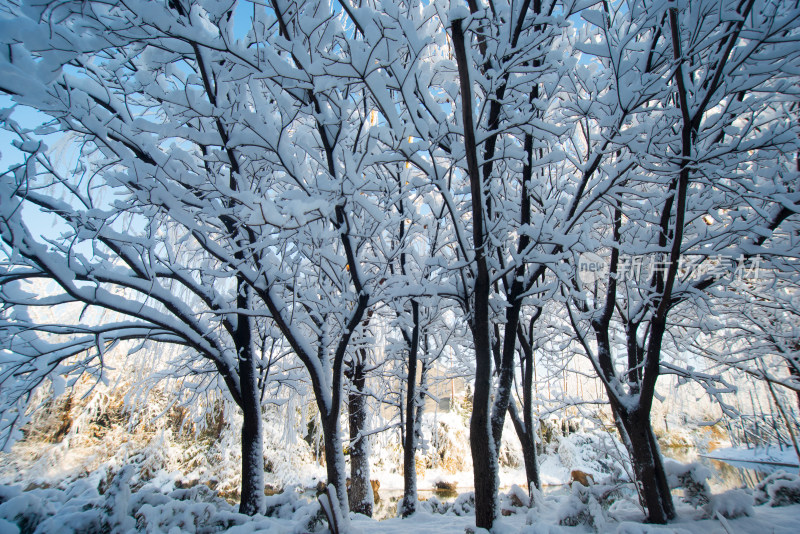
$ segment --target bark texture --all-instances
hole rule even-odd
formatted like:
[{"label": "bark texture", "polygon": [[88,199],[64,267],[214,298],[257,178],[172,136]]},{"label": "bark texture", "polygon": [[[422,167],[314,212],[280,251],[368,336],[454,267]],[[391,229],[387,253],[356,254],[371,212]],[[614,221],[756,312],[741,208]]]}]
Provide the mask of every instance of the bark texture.
[{"label": "bark texture", "polygon": [[351,511],[372,517],[374,502],[374,497],[370,480],[369,452],[369,442],[366,436],[367,409],[364,391],[365,387],[366,371],[364,362],[359,360],[353,365],[352,382],[352,388],[348,396],[350,441],[350,476],[349,503]]},{"label": "bark texture", "polygon": [[649,522],[663,524],[676,517],[675,509],[664,469],[662,457],[653,432],[649,414],[642,411],[627,413],[621,413],[617,419],[622,426],[627,439],[626,446],[629,452],[639,488],[640,495],[647,510]]},{"label": "bark texture", "polygon": [[326,473],[328,480],[328,484],[333,486],[336,490],[336,495],[341,512],[345,521],[349,513],[348,498],[346,485],[345,466],[345,461],[343,452],[339,419],[339,410],[337,409],[327,413],[321,412],[323,436],[325,444]]},{"label": "bark texture", "polygon": [[418,396],[416,382],[419,342],[419,306],[416,301],[412,301],[412,316],[414,327],[409,340],[409,347],[405,419],[403,468],[404,484],[404,493],[400,511],[403,517],[408,517],[416,511],[417,498],[417,486],[415,456],[417,445],[417,439],[415,409]]},{"label": "bark texture", "polygon": [[[251,515],[263,512],[264,503],[264,471],[263,448],[263,431],[261,413],[260,392],[258,386],[258,377],[252,342],[252,331],[249,319],[246,315],[240,314],[234,334],[234,341],[237,348],[239,361],[240,397],[240,407],[243,413],[242,434],[242,476],[240,513]],[[240,284],[240,293],[237,300],[241,309],[247,309],[248,302],[244,285]]]}]

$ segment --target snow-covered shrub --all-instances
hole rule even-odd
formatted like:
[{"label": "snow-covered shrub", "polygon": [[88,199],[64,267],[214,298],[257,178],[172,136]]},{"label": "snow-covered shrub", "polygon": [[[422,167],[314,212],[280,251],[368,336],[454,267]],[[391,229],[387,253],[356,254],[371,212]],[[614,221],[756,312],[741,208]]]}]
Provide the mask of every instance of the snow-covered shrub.
[{"label": "snow-covered shrub", "polygon": [[557,514],[559,524],[565,526],[575,526],[584,525],[600,531],[606,523],[599,505],[596,501],[590,500],[583,502],[577,495],[572,495],[562,502]]},{"label": "snow-covered shrub", "polygon": [[560,439],[558,443],[557,452],[561,464],[569,471],[578,469],[592,475],[596,480],[601,475],[610,475],[618,479],[626,469],[628,460],[624,455],[624,446],[610,434],[604,431],[590,433],[586,432],[575,432]]},{"label": "snow-covered shrub", "polygon": [[131,490],[130,483],[135,473],[135,467],[129,464],[123,467],[114,477],[106,489],[102,507],[107,525],[111,530],[115,531],[124,532],[134,527],[135,522],[129,514],[131,495]]},{"label": "snow-covered shrub", "polygon": [[728,519],[732,519],[744,516],[749,516],[753,514],[753,500],[751,495],[746,491],[739,489],[733,489],[720,494],[711,496],[710,501],[702,507],[709,517],[715,517],[719,514]]},{"label": "snow-covered shrub", "polygon": [[[451,507],[451,503],[443,502],[439,500],[436,496],[432,496],[425,501],[419,501],[419,508],[429,513],[436,514],[446,514]],[[402,500],[398,501],[398,506],[402,505]],[[398,516],[401,516],[399,509],[398,510]]]},{"label": "snow-covered shrub", "polygon": [[770,492],[771,498],[769,504],[774,507],[785,506],[800,503],[800,479],[796,479],[791,481],[782,480],[777,482],[770,487]]},{"label": "snow-covered shrub", "polygon": [[500,447],[498,450],[498,463],[501,468],[516,469],[524,466],[524,459],[522,447],[517,435],[510,417],[506,417]]},{"label": "snow-covered shrub", "polygon": [[[456,473],[472,469],[471,460],[471,452],[469,446],[468,426],[460,415],[452,413],[425,414],[423,427],[426,440],[430,445],[425,452],[423,463],[423,467],[427,469],[440,469],[446,473]],[[431,432],[428,440],[427,431]]]},{"label": "snow-covered shrub", "polygon": [[136,532],[178,532],[190,534],[210,534],[226,532],[235,527],[244,527],[249,532],[314,532],[321,529],[318,503],[305,500],[293,490],[266,499],[267,511],[272,517],[242,515],[205,485],[175,488],[175,476],[161,472],[143,485],[140,481],[139,465],[129,464],[120,469],[106,468],[50,488],[35,488],[25,491],[18,487],[0,486],[0,532],[32,534],[90,534]]},{"label": "snow-covered shrub", "polygon": [[[310,476],[319,473],[307,467],[315,464],[314,459],[315,454],[310,444],[297,436],[299,431],[290,432],[291,425],[287,422],[287,417],[274,407],[270,407],[266,409],[268,419],[272,424],[264,424],[264,447],[266,479],[276,485],[283,486],[310,485]],[[283,426],[280,421],[284,421]]]},{"label": "snow-covered shrub", "polygon": [[710,488],[707,482],[711,475],[711,471],[706,467],[696,462],[685,464],[676,461],[665,459],[664,466],[668,482],[670,489],[683,489],[683,501],[697,508],[705,505],[709,503],[711,499],[711,495]]},{"label": "snow-covered shrub", "polygon": [[475,499],[474,492],[468,492],[459,495],[453,502],[451,507],[452,513],[458,516],[466,516],[474,513],[475,507]]},{"label": "snow-covered shrub", "polygon": [[508,493],[500,493],[500,509],[502,515],[509,515],[529,509],[530,499],[527,493],[519,486],[515,484],[511,486],[511,487]]},{"label": "snow-covered shrub", "polygon": [[[102,477],[94,475],[89,477],[74,480],[60,487],[42,488],[33,488],[27,491],[22,491],[18,488],[3,487],[0,494],[10,497],[0,507],[0,517],[16,526],[21,533],[52,534],[70,534],[74,533],[89,534],[117,531],[122,532],[128,527],[134,527],[130,521],[126,525],[117,521],[110,509],[106,498],[98,493],[98,482]],[[116,495],[111,495],[107,499],[115,499]],[[123,507],[122,514],[126,514],[126,507]]]},{"label": "snow-covered shrub", "polygon": [[447,514],[461,516],[469,515],[474,513],[475,503],[474,492],[460,494],[453,502],[441,502],[437,497],[433,496],[426,501],[420,501],[419,506],[426,512],[446,515]]},{"label": "snow-covered shrub", "polygon": [[[498,462],[501,467],[505,467],[513,469],[519,468],[524,464],[524,460],[522,456],[522,452],[520,447],[514,447],[514,443],[503,440],[498,455]],[[503,433],[506,437],[509,434]]]},{"label": "snow-covered shrub", "polygon": [[[201,503],[190,501],[170,501],[163,506],[155,507],[145,504],[135,512],[136,524],[136,530],[146,532],[167,532],[176,527],[182,532],[196,532],[200,526],[208,527],[213,524],[218,524],[218,520],[212,522],[212,517],[216,515],[216,508],[208,503]],[[225,523],[224,527],[228,528],[233,525]]]},{"label": "snow-covered shrub", "polygon": [[15,497],[16,497],[22,493],[22,489],[18,486],[10,486],[0,485],[0,505]]},{"label": "snow-covered shrub", "polygon": [[754,490],[753,495],[753,501],[755,505],[760,505],[768,503],[773,507],[777,507],[800,503],[800,478],[796,475],[780,470],[770,475],[759,483]]},{"label": "snow-covered shrub", "polygon": [[431,480],[433,487],[438,491],[446,493],[450,493],[457,494],[457,482],[453,480],[449,480],[441,475],[435,475]]},{"label": "snow-covered shrub", "polygon": [[555,444],[557,447],[558,442],[563,435],[563,431],[561,421],[554,415],[540,420],[539,421],[544,446]]},{"label": "snow-covered shrub", "polygon": [[607,523],[607,511],[614,502],[622,496],[618,485],[595,485],[587,487],[576,483],[572,488],[572,494],[562,502],[557,514],[559,524],[565,526],[573,526],[584,525],[592,528],[599,532],[604,530]]},{"label": "snow-covered shrub", "polygon": [[[0,519],[4,519],[12,523],[16,524],[22,533],[30,533],[34,532],[40,523],[56,513],[56,507],[47,499],[40,495],[41,490],[33,490],[29,492],[21,492],[15,496],[0,504]],[[14,493],[13,488],[11,491],[5,490],[9,494]]]},{"label": "snow-covered shrub", "polygon": [[296,521],[303,531],[314,531],[323,525],[323,515],[321,507],[318,500],[314,500],[310,502],[302,498],[295,487],[288,487],[282,493],[266,497],[265,516]]}]

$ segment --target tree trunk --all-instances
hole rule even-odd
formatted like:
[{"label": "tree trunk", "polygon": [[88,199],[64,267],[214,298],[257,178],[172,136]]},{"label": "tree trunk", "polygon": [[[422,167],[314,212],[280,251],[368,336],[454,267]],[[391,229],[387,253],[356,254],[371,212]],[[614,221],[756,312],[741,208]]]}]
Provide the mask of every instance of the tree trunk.
[{"label": "tree trunk", "polygon": [[470,193],[472,204],[472,226],[475,273],[470,324],[473,336],[475,356],[475,384],[472,415],[470,421],[470,444],[473,461],[475,496],[476,527],[491,529],[497,512],[498,459],[493,437],[490,417],[492,380],[492,355],[490,334],[489,299],[491,284],[487,262],[484,231],[484,203],[477,154],[473,112],[473,99],[462,23],[463,19],[453,19],[452,24],[453,49],[458,68],[464,136],[464,144],[470,184]]},{"label": "tree trunk", "polygon": [[470,421],[470,445],[473,461],[476,513],[476,527],[490,529],[497,514],[497,493],[499,484],[498,473],[498,457],[492,432],[490,413],[491,408],[492,362],[489,333],[488,302],[489,282],[488,273],[479,267],[479,274],[475,284],[475,307],[472,327],[475,350],[476,365],[472,415]]},{"label": "tree trunk", "polygon": [[[525,338],[521,328],[517,328],[517,335],[522,352],[520,362],[522,366],[523,393],[523,412],[521,418],[513,399],[509,404],[509,413],[522,448],[529,495],[532,495],[531,486],[541,491],[541,486],[536,448],[533,411],[535,361],[533,357],[533,350],[529,340]],[[540,316],[542,308],[539,308],[531,318],[529,328],[531,338],[533,326]]]},{"label": "tree trunk", "polygon": [[664,524],[675,517],[675,508],[669,489],[661,455],[652,430],[649,414],[636,412],[619,413],[618,420],[621,424],[627,437],[626,446],[628,448],[637,483],[648,515],[647,520],[652,523]]},{"label": "tree trunk", "polygon": [[264,504],[264,469],[262,420],[258,392],[254,387],[251,394],[244,385],[244,377],[242,377],[243,401],[242,448],[242,476],[241,499],[239,512],[244,514],[251,515],[262,512]]},{"label": "tree trunk", "polygon": [[[241,450],[242,454],[242,473],[240,513],[251,515],[262,512],[264,504],[264,477],[263,436],[260,396],[250,320],[246,314],[239,314],[233,337],[238,358],[240,393],[240,404],[243,414]],[[249,309],[249,294],[240,277],[238,284],[237,306],[241,309]]]},{"label": "tree trunk", "polygon": [[342,517],[346,521],[349,516],[348,495],[347,496],[345,461],[342,445],[338,406],[327,412],[326,407],[317,405],[320,409],[325,450],[326,470],[329,485],[333,485],[336,490],[336,494]]},{"label": "tree trunk", "polygon": [[528,489],[530,494],[531,486],[541,491],[541,486],[536,449],[535,435],[533,429],[533,424],[529,425],[521,420],[515,404],[513,402],[509,404],[509,413],[522,449]]},{"label": "tree trunk", "polygon": [[360,360],[354,363],[352,382],[352,388],[348,396],[349,410],[350,446],[350,478],[349,503],[351,511],[372,517],[374,502],[374,497],[370,480],[369,453],[369,441],[365,434],[366,430],[366,398],[364,394],[366,373],[364,362]]},{"label": "tree trunk", "polygon": [[491,433],[490,416],[491,363],[487,350],[485,358],[486,362],[477,361],[476,369],[475,390],[473,400],[473,409],[470,421],[470,445],[473,461],[476,509],[476,527],[491,529],[496,515],[497,505],[498,470],[497,453]]},{"label": "tree trunk", "polygon": [[405,429],[403,439],[404,454],[403,459],[404,492],[400,512],[403,517],[408,517],[416,511],[417,497],[417,486],[415,456],[417,445],[415,407],[417,403],[417,395],[416,380],[419,342],[419,324],[418,305],[417,301],[411,301],[412,308],[413,330],[409,342],[406,403],[405,416]]},{"label": "tree trunk", "polygon": [[[790,354],[787,364],[789,372],[792,378],[800,382],[800,358]],[[800,391],[796,391],[796,401],[798,410],[800,413]],[[800,167],[800,157],[798,160],[798,164]]]},{"label": "tree trunk", "polygon": [[522,283],[515,278],[510,295],[511,305],[506,308],[506,323],[504,329],[502,355],[498,371],[499,375],[492,412],[492,433],[496,451],[500,449],[505,417],[512,399],[512,391],[514,376],[514,365],[516,349],[517,329],[519,323],[521,307],[521,301],[517,297],[522,291]]}]

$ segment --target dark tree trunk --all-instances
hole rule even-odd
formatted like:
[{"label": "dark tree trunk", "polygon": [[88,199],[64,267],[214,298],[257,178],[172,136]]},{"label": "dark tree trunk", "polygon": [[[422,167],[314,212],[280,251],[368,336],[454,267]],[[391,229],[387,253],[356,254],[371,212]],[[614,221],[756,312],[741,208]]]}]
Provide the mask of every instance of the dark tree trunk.
[{"label": "dark tree trunk", "polygon": [[473,462],[477,527],[491,529],[497,510],[498,465],[490,419],[492,376],[492,356],[489,313],[489,295],[491,288],[486,255],[482,186],[478,164],[472,103],[472,91],[461,19],[454,19],[452,23],[453,48],[458,68],[462,107],[462,120],[464,128],[464,141],[470,185],[470,192],[472,204],[472,227],[475,271],[470,327],[472,331],[475,355],[475,384],[472,415],[470,421],[470,444]]},{"label": "dark tree trunk", "polygon": [[630,456],[636,479],[643,502],[647,509],[647,520],[652,523],[663,524],[670,520],[675,518],[675,508],[669,489],[661,455],[652,430],[649,414],[645,412],[622,412],[617,416],[627,438],[626,443]]},{"label": "dark tree trunk", "polygon": [[[238,355],[240,393],[240,407],[243,413],[242,434],[242,474],[241,497],[239,511],[244,514],[253,515],[262,511],[264,503],[264,466],[260,391],[258,385],[258,376],[253,348],[251,327],[249,319],[246,315],[240,313],[234,334],[234,340]],[[250,309],[244,284],[240,282],[237,306],[241,309]]]},{"label": "dark tree trunk", "polygon": [[412,301],[412,308],[413,330],[409,342],[406,405],[405,413],[404,452],[403,461],[404,491],[401,512],[402,517],[408,517],[416,511],[417,497],[417,486],[415,456],[417,445],[417,439],[415,409],[418,395],[416,385],[416,380],[419,342],[419,307],[417,301]]},{"label": "dark tree trunk", "polygon": [[502,356],[498,370],[499,376],[492,414],[492,433],[496,451],[500,449],[502,435],[506,414],[512,401],[511,397],[514,375],[514,366],[516,349],[517,329],[519,323],[521,308],[521,302],[518,296],[522,291],[522,282],[516,277],[512,287],[510,297],[511,305],[506,308],[506,323],[504,329]]},{"label": "dark tree trunk", "polygon": [[326,412],[326,407],[317,405],[320,410],[325,450],[326,470],[329,485],[333,485],[336,491],[340,512],[346,519],[349,515],[349,508],[345,472],[345,462],[342,445],[338,406],[334,408],[332,412]]},{"label": "dark tree trunk", "polygon": [[[790,354],[787,364],[789,372],[792,378],[800,382],[800,357],[799,357]],[[800,391],[796,391],[796,399],[798,410],[800,412]],[[798,158],[798,166],[800,166],[800,158]],[[794,350],[800,350],[799,348]]]},{"label": "dark tree trunk", "polygon": [[542,311],[540,306],[530,319],[528,339],[526,339],[522,328],[517,328],[517,337],[522,351],[520,361],[522,367],[523,393],[523,412],[521,417],[513,400],[509,405],[509,413],[522,448],[529,494],[532,495],[531,486],[541,491],[541,486],[536,448],[533,411],[534,385],[534,369],[535,363],[533,355],[533,348],[530,341],[533,335],[533,328]]},{"label": "dark tree trunk", "polygon": [[536,449],[535,436],[533,429],[533,424],[529,425],[521,419],[515,404],[513,402],[509,404],[509,413],[522,449],[528,489],[530,494],[531,486],[541,491],[541,486]]},{"label": "dark tree trunk", "polygon": [[471,325],[475,349],[476,366],[475,371],[475,384],[472,415],[470,421],[470,444],[473,461],[476,511],[476,527],[490,529],[497,514],[497,493],[499,484],[498,471],[498,456],[492,431],[491,420],[492,357],[489,331],[488,302],[490,283],[485,263],[480,263],[478,269],[478,274],[475,284],[475,306]]},{"label": "dark tree trunk", "polygon": [[365,434],[367,413],[366,399],[364,395],[365,383],[365,364],[363,360],[359,360],[353,365],[352,388],[348,396],[350,439],[350,474],[349,504],[352,511],[371,517],[373,512],[374,498],[370,480],[369,453],[369,442]]},{"label": "dark tree trunk", "polygon": [[491,430],[490,414],[491,372],[491,359],[488,340],[488,324],[479,324],[475,330],[480,330],[481,325],[486,328],[484,350],[478,351],[478,344],[484,341],[481,333],[477,332],[472,333],[476,343],[476,373],[472,415],[470,421],[470,444],[473,461],[476,510],[476,527],[491,529],[497,511],[497,488],[498,470],[497,455]]},{"label": "dark tree trunk", "polygon": [[421,431],[424,413],[425,396],[427,391],[426,381],[428,370],[427,362],[424,359],[421,363],[420,376],[420,381],[417,390],[417,398],[414,429],[416,434],[415,447],[418,447],[422,437]]},{"label": "dark tree trunk", "polygon": [[[653,321],[651,329],[647,358],[644,364],[644,374],[629,373],[629,383],[632,394],[626,396],[629,400],[634,394],[638,397],[635,408],[627,410],[619,398],[619,393],[607,385],[606,389],[614,414],[615,420],[630,457],[638,490],[642,505],[646,508],[649,522],[663,524],[675,517],[675,508],[669,488],[659,448],[651,425],[650,414],[658,372],[660,346],[654,336],[664,336],[663,322]],[[607,319],[610,315],[607,307],[605,319],[594,325],[600,368],[607,384],[612,384],[614,375],[613,366],[610,356],[610,344]],[[628,350],[634,350],[634,356],[629,352],[629,363],[637,364],[644,355],[643,350],[637,345],[632,349],[629,343]],[[635,330],[629,329],[628,336],[635,335]]]},{"label": "dark tree trunk", "polygon": [[262,422],[258,390],[254,387],[251,392],[247,391],[251,387],[245,387],[245,377],[242,375],[243,411],[242,438],[242,476],[241,499],[239,512],[244,514],[251,515],[262,512],[264,503],[264,466],[262,428]]}]

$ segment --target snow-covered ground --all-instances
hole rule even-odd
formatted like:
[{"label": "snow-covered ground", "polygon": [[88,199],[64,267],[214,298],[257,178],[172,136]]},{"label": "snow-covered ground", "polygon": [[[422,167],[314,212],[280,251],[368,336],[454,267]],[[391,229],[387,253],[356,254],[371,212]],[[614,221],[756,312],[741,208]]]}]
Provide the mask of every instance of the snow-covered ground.
[{"label": "snow-covered ground", "polygon": [[[0,533],[34,532],[44,534],[110,532],[128,533],[139,532],[179,534],[227,532],[231,534],[325,532],[327,527],[319,512],[319,504],[289,487],[283,494],[268,497],[267,515],[249,517],[237,513],[234,506],[218,497],[204,485],[182,488],[174,476],[163,472],[146,482],[141,480],[135,466],[131,464],[115,472],[100,469],[86,476],[51,487],[0,486]],[[743,532],[762,533],[795,533],[800,519],[800,504],[774,507],[768,502],[754,507],[752,493],[741,492],[717,502],[714,508],[705,507],[695,508],[682,502],[678,506],[678,519],[666,526],[646,525],[641,523],[643,515],[634,499],[620,495],[609,504],[597,497],[601,492],[579,487],[566,494],[553,496],[538,496],[535,506],[522,506],[509,495],[501,496],[501,505],[504,511],[495,528],[495,533],[557,533],[612,532],[620,534],[659,533],[681,533],[702,534]],[[392,534],[415,532],[462,534],[475,523],[468,495],[463,495],[451,505],[438,505],[434,498],[422,503],[423,509],[411,518],[377,521],[353,514],[351,518],[353,532]],[[750,514],[740,517],[724,518],[738,513]]]},{"label": "snow-covered ground", "polygon": [[[295,533],[328,531],[313,489],[326,473],[311,445],[273,422],[265,427],[265,457],[269,489],[283,492],[268,498],[266,514],[250,517],[237,513],[239,475],[238,422],[234,417],[231,426],[212,439],[181,435],[163,427],[152,432],[129,432],[124,425],[76,427],[59,443],[33,438],[16,444],[11,454],[0,454],[0,534],[21,532],[45,534],[109,532],[118,533]],[[501,449],[501,510],[496,533],[609,532],[623,534],[670,532],[706,534],[736,532],[796,532],[800,514],[800,494],[800,480],[794,475],[772,475],[770,484],[751,490],[738,489],[739,483],[721,485],[709,479],[711,461],[700,466],[694,453],[670,464],[674,481],[687,473],[700,481],[706,492],[683,503],[680,488],[675,495],[679,518],[666,526],[642,525],[644,515],[630,481],[630,467],[621,444],[608,432],[589,423],[566,436],[555,431],[539,459],[544,492],[536,496],[532,507],[521,488],[525,479],[518,442],[510,438]],[[470,493],[473,483],[465,414],[441,413],[428,416],[423,424],[425,449],[418,456],[420,511],[410,519],[394,518],[402,486],[400,448],[389,439],[373,445],[372,477],[381,483],[375,512],[380,521],[354,515],[351,522],[353,532],[398,534],[407,532],[462,533],[475,524]],[[716,450],[712,456],[733,459],[796,461],[775,447],[765,452]],[[591,475],[598,484],[589,489],[568,486],[572,469]],[[458,489],[446,497],[432,491],[441,482]],[[513,437],[513,428],[504,433]]]},{"label": "snow-covered ground", "polygon": [[[86,448],[39,444],[49,450],[35,461],[24,461],[24,454],[33,451],[21,443],[14,456],[4,456],[0,471],[0,534],[23,532],[45,534],[109,532],[120,533],[284,533],[327,532],[327,526],[313,492],[309,489],[322,474],[321,467],[302,454],[296,458],[272,456],[273,479],[301,481],[297,487],[284,482],[282,493],[267,498],[266,514],[253,517],[238,514],[234,498],[220,496],[232,483],[216,479],[235,470],[235,456],[226,458],[224,447],[193,456],[163,436],[157,436],[136,453],[106,445],[107,455]],[[573,533],[608,532],[620,534],[663,533],[711,534],[716,533],[751,532],[760,534],[797,532],[800,516],[800,503],[800,479],[794,473],[773,475],[760,488],[724,490],[718,488],[682,501],[682,490],[675,492],[678,518],[667,526],[643,525],[644,516],[626,473],[629,467],[618,453],[618,444],[606,433],[583,431],[558,438],[541,458],[542,480],[548,485],[568,482],[572,468],[592,474],[599,485],[588,487],[550,486],[529,505],[526,494],[516,485],[524,480],[522,466],[507,466],[500,475],[504,493],[499,497],[503,513],[496,525],[496,533]],[[421,510],[411,519],[392,518],[380,521],[352,515],[351,530],[365,534],[421,532],[460,534],[475,526],[471,496],[472,474],[467,468],[453,472],[440,465],[422,472],[420,478]],[[381,483],[382,502],[376,507],[383,516],[392,516],[402,479],[387,461],[372,472]],[[700,464],[669,463],[674,482],[687,473],[702,483],[712,473]],[[431,491],[437,482],[456,483],[460,496],[447,502]],[[209,471],[212,464],[222,465],[224,470]],[[719,456],[737,454],[723,451]],[[187,466],[196,466],[189,474]]]}]

